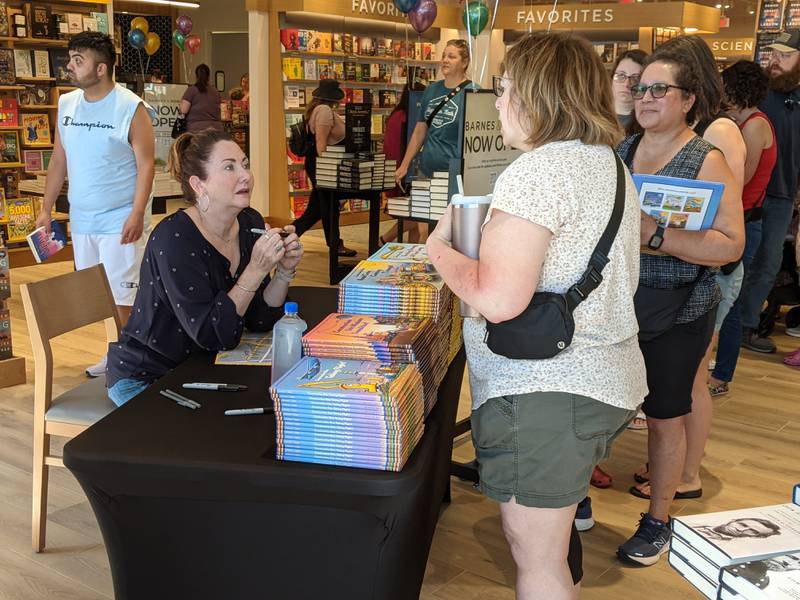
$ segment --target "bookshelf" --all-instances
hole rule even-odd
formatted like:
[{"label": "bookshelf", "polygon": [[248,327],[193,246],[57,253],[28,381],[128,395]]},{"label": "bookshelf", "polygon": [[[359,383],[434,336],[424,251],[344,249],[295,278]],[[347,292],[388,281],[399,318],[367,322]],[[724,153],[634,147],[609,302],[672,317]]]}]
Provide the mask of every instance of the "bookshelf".
[{"label": "bookshelf", "polygon": [[[414,67],[422,80],[435,80],[438,64],[437,37],[423,39],[415,35],[406,36],[393,26],[388,31],[384,23],[376,20],[358,33],[350,33],[343,22],[321,25],[312,18],[307,22],[283,22],[279,33],[283,120],[286,140],[291,125],[302,120],[312,92],[323,78],[337,79],[346,95],[337,112],[344,117],[344,104],[351,102],[372,104],[373,151],[381,151],[386,120],[398,101],[404,87],[409,67]],[[271,168],[271,176],[288,183],[288,188],[274,196],[276,185],[271,185],[270,214],[292,219],[301,215],[307,204],[311,189],[303,168],[303,159],[297,160],[283,148],[287,159],[285,167]],[[355,199],[344,202],[341,225],[367,222],[369,210],[363,201]]]},{"label": "bookshelf", "polygon": [[769,62],[771,52],[766,46],[774,42],[778,34],[788,29],[796,29],[800,27],[800,0],[785,0],[781,1],[769,0],[763,0],[760,5],[756,27],[755,62],[759,63],[762,67],[766,67]]}]

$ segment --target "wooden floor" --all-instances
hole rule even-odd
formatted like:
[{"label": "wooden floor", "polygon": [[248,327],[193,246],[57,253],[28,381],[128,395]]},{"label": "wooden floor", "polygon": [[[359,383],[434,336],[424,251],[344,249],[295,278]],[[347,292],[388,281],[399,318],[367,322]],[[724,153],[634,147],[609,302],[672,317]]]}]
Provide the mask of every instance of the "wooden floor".
[{"label": "wooden floor", "polygon": [[[12,272],[13,295],[11,303],[14,352],[27,358],[28,384],[0,390],[0,599],[96,599],[113,597],[108,564],[100,533],[84,494],[70,474],[63,469],[52,469],[46,552],[37,555],[30,550],[32,399],[33,366],[18,284],[69,271],[68,262],[20,268]],[[791,485],[800,481],[800,372],[781,364],[782,355],[800,345],[800,340],[783,335],[783,325],[777,325],[778,355],[759,355],[744,351],[731,393],[715,401],[716,415],[703,472],[704,498],[674,503],[674,514],[714,511],[790,501]],[[591,490],[596,527],[583,535],[585,576],[582,598],[593,600],[644,597],[653,600],[701,597],[662,560],[656,567],[637,569],[621,566],[614,557],[615,548],[629,536],[646,504],[625,491],[632,483],[631,473],[643,460],[647,433],[627,431],[617,443],[605,468],[616,477],[612,490]],[[453,480],[453,503],[443,511],[435,536],[421,597],[427,600],[513,599],[514,566],[502,535],[497,507],[467,484]],[[104,351],[102,327],[94,325],[55,340],[54,394],[84,380],[83,368],[96,362]],[[319,232],[311,232],[304,237],[307,255],[299,271],[298,284],[325,285],[327,281],[325,250]],[[343,229],[343,238],[364,257],[366,232],[362,226]],[[466,437],[458,441],[455,453],[461,459],[472,458],[471,441]],[[469,414],[469,393],[465,381],[459,415]],[[58,300],[53,299],[53,310],[58,310]]]}]

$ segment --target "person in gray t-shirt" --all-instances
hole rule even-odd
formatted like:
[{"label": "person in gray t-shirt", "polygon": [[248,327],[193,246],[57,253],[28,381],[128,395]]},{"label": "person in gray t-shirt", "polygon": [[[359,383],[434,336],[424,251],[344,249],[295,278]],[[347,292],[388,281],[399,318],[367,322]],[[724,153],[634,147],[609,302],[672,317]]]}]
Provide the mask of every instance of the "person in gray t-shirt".
[{"label": "person in gray t-shirt", "polygon": [[195,69],[196,83],[188,87],[181,101],[180,110],[187,120],[187,132],[196,133],[210,127],[222,131],[223,127],[220,116],[221,95],[209,82],[210,78],[210,68],[205,64],[201,64]]}]

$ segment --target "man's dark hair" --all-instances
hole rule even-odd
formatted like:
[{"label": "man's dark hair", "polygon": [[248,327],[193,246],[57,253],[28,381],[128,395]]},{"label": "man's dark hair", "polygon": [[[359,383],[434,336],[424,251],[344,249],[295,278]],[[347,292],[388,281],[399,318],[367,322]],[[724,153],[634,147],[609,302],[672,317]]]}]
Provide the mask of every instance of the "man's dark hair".
[{"label": "man's dark hair", "polygon": [[747,60],[741,60],[722,71],[722,78],[725,93],[729,102],[741,108],[749,108],[757,106],[763,101],[767,94],[769,78],[765,71],[755,62]]},{"label": "man's dark hair", "polygon": [[103,33],[91,31],[85,31],[76,35],[70,39],[68,46],[68,51],[78,51],[88,49],[94,51],[96,58],[98,64],[102,63],[107,65],[109,78],[113,76],[116,55],[114,46],[112,40],[109,35]]}]

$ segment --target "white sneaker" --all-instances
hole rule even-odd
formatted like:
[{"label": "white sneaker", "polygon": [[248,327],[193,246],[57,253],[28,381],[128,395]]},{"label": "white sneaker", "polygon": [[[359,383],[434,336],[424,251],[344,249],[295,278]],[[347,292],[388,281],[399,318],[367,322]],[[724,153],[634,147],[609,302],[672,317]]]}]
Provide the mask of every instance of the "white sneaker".
[{"label": "white sneaker", "polygon": [[789,328],[788,329],[787,327],[785,331],[787,335],[794,337],[800,337],[800,326]]},{"label": "white sneaker", "polygon": [[85,371],[87,376],[91,378],[96,378],[105,375],[107,366],[107,358],[105,355],[101,360],[101,361],[94,365],[89,367]]}]

